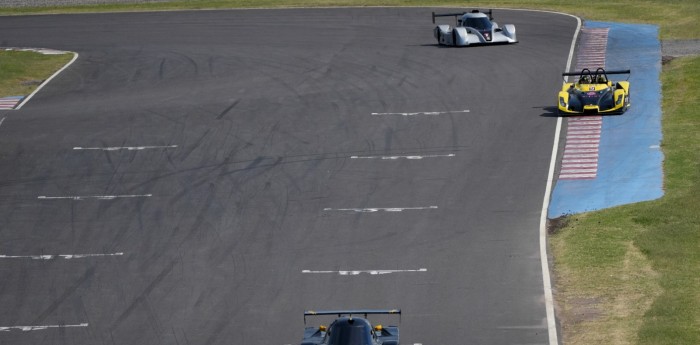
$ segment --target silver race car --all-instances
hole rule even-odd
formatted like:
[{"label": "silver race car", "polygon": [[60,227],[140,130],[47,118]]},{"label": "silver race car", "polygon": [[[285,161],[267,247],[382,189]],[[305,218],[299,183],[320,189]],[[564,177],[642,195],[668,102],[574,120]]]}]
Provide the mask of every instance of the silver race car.
[{"label": "silver race car", "polygon": [[517,43],[516,32],[514,25],[510,24],[506,24],[502,27],[493,21],[492,10],[484,12],[477,10],[473,10],[470,12],[437,14],[433,11],[432,18],[435,24],[435,17],[447,17],[451,16],[455,17],[456,23],[454,27],[447,25],[439,25],[434,28],[434,35],[440,45],[453,46],[462,46],[492,44],[502,44]]}]

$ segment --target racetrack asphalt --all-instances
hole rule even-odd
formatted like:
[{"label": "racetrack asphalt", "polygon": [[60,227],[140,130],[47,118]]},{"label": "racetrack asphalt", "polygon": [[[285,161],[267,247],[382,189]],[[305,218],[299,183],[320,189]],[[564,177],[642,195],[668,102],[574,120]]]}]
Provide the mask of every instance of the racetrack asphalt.
[{"label": "racetrack asphalt", "polygon": [[1,344],[296,344],[302,339],[305,309],[402,308],[401,339],[404,344],[547,344],[538,230],[556,123],[555,104],[577,19],[554,13],[499,10],[493,12],[499,24],[515,23],[520,44],[488,47],[448,48],[435,46],[429,8],[356,8],[169,12],[3,17],[1,46],[49,48],[79,52],[80,58],[19,110],[1,112],[0,139],[0,271]]}]

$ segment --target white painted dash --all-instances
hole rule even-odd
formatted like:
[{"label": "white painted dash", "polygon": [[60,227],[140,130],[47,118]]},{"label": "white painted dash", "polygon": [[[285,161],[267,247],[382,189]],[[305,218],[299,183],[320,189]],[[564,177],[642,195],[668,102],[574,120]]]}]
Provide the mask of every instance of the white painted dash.
[{"label": "white painted dash", "polygon": [[439,206],[427,206],[425,207],[406,207],[402,208],[398,207],[392,208],[336,208],[338,209],[332,208],[324,208],[324,211],[350,211],[364,213],[369,213],[382,211],[387,212],[401,212],[407,210],[416,210],[437,209]]},{"label": "white painted dash", "polygon": [[62,199],[79,200],[91,199],[106,200],[111,200],[119,198],[130,198],[151,197],[153,194],[142,194],[140,195],[100,195],[78,196],[38,196],[37,198],[41,200],[58,200]]},{"label": "white painted dash", "polygon": [[113,147],[74,147],[73,150],[99,150],[108,151],[127,150],[132,151],[137,150],[156,149],[160,149],[177,148],[177,145],[168,145],[164,146],[135,146]]},{"label": "white painted dash", "polygon": [[302,274],[336,274],[348,276],[353,276],[362,274],[377,275],[382,275],[396,273],[404,273],[423,272],[427,272],[427,268],[421,268],[419,269],[390,270],[337,270],[322,271],[302,270]]},{"label": "white painted dash", "polygon": [[444,155],[408,155],[386,156],[351,156],[350,159],[370,159],[393,160],[406,159],[411,160],[418,160],[426,158],[434,158],[451,157],[455,157],[455,154],[446,154]]},{"label": "white painted dash", "polygon": [[0,259],[27,259],[42,260],[65,259],[69,260],[72,259],[76,259],[92,257],[122,256],[125,253],[121,252],[116,253],[96,254],[66,254],[44,255],[26,255],[22,256],[4,255],[0,255]]},{"label": "white painted dash", "polygon": [[468,113],[471,111],[467,110],[459,110],[457,111],[444,111],[422,112],[408,112],[386,113],[371,113],[372,116],[381,116],[394,115],[409,116],[426,115],[431,116],[444,114],[457,113]]},{"label": "white painted dash", "polygon": [[44,330],[52,328],[65,328],[84,327],[88,327],[88,323],[80,323],[82,324],[77,324],[55,325],[45,325],[23,326],[0,326],[0,332],[5,331],[19,330],[22,331],[29,331]]}]

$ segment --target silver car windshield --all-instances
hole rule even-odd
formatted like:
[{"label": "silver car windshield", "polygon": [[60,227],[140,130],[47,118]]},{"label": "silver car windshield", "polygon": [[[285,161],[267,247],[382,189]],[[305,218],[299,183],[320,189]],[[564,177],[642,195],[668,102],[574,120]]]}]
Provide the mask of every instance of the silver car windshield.
[{"label": "silver car windshield", "polygon": [[463,22],[463,26],[471,27],[476,29],[479,30],[489,30],[492,28],[492,24],[490,20],[487,19],[489,18],[483,17],[479,17],[475,18],[466,18]]}]

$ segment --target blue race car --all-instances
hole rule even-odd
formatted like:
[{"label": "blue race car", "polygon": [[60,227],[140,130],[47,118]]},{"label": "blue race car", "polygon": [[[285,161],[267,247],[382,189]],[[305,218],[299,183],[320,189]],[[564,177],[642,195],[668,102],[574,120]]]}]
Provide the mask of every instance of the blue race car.
[{"label": "blue race car", "polygon": [[[376,314],[392,314],[401,315],[400,309],[392,309],[388,310],[363,310],[307,311],[304,314],[304,322],[306,323],[306,316],[337,315],[337,318],[327,327],[323,325],[316,327],[306,327],[301,345],[399,345],[399,328],[395,326],[372,325],[367,319],[367,315]],[[362,315],[365,317],[356,317],[353,315]]]}]

